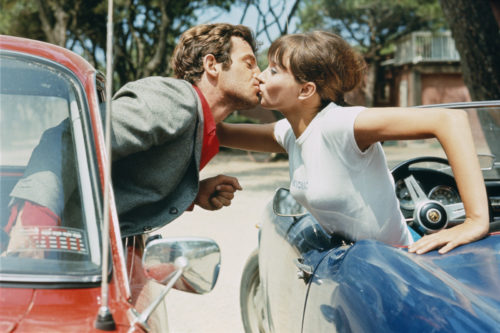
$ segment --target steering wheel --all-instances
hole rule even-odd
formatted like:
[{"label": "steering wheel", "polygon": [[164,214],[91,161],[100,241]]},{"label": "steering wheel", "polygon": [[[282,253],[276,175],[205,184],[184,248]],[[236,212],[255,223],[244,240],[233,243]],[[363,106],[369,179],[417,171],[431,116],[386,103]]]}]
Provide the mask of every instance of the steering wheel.
[{"label": "steering wheel", "polygon": [[[434,200],[428,198],[421,186],[413,174],[414,173],[410,167],[415,164],[425,162],[432,162],[449,165],[448,161],[445,158],[425,156],[408,160],[398,165],[391,170],[395,183],[402,179],[414,205],[412,216],[408,221],[409,225],[421,234],[433,233],[445,228],[450,224],[457,224],[462,223],[465,219],[465,212],[463,203],[461,201],[456,203],[445,205],[438,201]],[[439,172],[434,170],[430,169],[427,171]]]}]

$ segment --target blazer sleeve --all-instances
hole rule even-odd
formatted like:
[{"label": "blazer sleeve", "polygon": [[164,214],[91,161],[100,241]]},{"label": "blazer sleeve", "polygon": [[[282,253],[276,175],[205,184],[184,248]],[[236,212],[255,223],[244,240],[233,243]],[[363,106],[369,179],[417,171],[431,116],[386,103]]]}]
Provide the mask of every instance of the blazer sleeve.
[{"label": "blazer sleeve", "polygon": [[195,125],[198,118],[198,99],[192,86],[186,81],[171,78],[157,77],[150,77],[129,83],[120,89],[113,98],[112,107],[112,149],[113,161],[134,153],[147,150],[154,146],[163,144],[178,137],[185,131]]}]

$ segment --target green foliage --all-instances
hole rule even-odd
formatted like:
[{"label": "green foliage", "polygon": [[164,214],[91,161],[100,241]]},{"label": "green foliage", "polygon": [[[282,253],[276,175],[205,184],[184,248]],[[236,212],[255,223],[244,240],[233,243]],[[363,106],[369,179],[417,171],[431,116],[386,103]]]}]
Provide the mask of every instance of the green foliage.
[{"label": "green foliage", "polygon": [[380,69],[380,63],[394,52],[396,42],[402,37],[412,32],[421,30],[434,31],[445,28],[446,23],[438,0],[306,0],[299,13],[301,23],[299,28],[304,31],[319,30],[327,30],[332,31],[340,35],[363,54],[368,64],[367,76],[363,90],[366,105],[371,106],[377,103],[375,91],[379,91],[383,88],[376,85],[384,81],[383,73]]},{"label": "green foliage", "polygon": [[231,123],[247,123],[252,124],[259,123],[258,121],[252,118],[242,115],[241,116],[238,112],[234,112],[224,120],[224,122]]},{"label": "green foliage", "polygon": [[0,0],[0,34],[10,35],[22,37],[28,37],[40,40],[45,40],[43,32],[40,28],[40,24],[36,13],[37,5],[33,2],[22,0]]},{"label": "green foliage", "polygon": [[[129,81],[152,75],[169,75],[169,59],[179,35],[197,21],[196,10],[213,6],[228,10],[235,0],[200,0],[196,1],[182,0],[114,0],[114,44],[115,87],[119,87]],[[46,41],[63,46],[81,54],[98,69],[103,70],[106,46],[107,1],[97,0],[0,0],[0,33]]]},{"label": "green foliage", "polygon": [[446,24],[438,0],[308,0],[302,8],[299,14],[302,30],[307,31],[318,29],[325,29],[336,32],[352,43],[358,45],[368,59],[376,59],[392,50],[392,43],[402,36],[411,32],[419,30],[431,30],[442,29]]}]

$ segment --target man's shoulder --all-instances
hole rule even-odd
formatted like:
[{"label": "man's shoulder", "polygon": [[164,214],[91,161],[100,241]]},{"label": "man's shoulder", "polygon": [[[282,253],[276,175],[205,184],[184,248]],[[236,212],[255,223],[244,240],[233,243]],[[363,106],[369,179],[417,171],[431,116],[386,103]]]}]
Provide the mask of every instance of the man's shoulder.
[{"label": "man's shoulder", "polygon": [[129,83],[146,84],[146,85],[157,84],[175,85],[184,86],[191,86],[191,84],[185,80],[171,77],[155,76],[149,76],[151,77],[147,77],[132,81]]},{"label": "man's shoulder", "polygon": [[158,105],[164,107],[168,104],[174,107],[182,106],[197,109],[198,103],[196,92],[190,83],[184,80],[169,77],[153,76],[126,83],[114,96],[114,100],[119,100],[131,98],[142,101],[152,108]]},{"label": "man's shoulder", "polygon": [[150,77],[142,78],[135,81],[131,81],[124,86],[125,87],[137,89],[144,88],[162,89],[169,90],[179,90],[183,91],[188,92],[193,95],[194,89],[190,83],[184,80],[170,77],[152,76]]}]

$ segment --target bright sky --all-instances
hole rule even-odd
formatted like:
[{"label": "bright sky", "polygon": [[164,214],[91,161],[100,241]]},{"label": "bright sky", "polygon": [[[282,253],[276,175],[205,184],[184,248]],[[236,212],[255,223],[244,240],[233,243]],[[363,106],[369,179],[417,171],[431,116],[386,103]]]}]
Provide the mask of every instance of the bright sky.
[{"label": "bright sky", "polygon": [[[232,5],[229,13],[221,10],[212,8],[208,9],[200,10],[198,23],[204,23],[225,22],[233,24],[240,24],[241,17],[243,13],[244,5]],[[249,26],[254,32],[257,26],[258,14],[257,9],[250,7],[242,24]],[[263,33],[256,37],[261,44],[260,49],[265,49],[270,45],[269,38]],[[270,37],[273,39],[279,37],[279,29],[275,26],[270,29]],[[284,25],[284,22],[290,8],[286,8],[282,20],[280,20],[280,24]],[[293,4],[289,1],[285,3],[289,7]],[[272,3],[281,3],[282,0],[277,1],[272,1]],[[261,10],[267,11],[266,7]],[[266,1],[264,6],[267,6],[267,1]],[[267,20],[271,20],[269,16]]]}]

